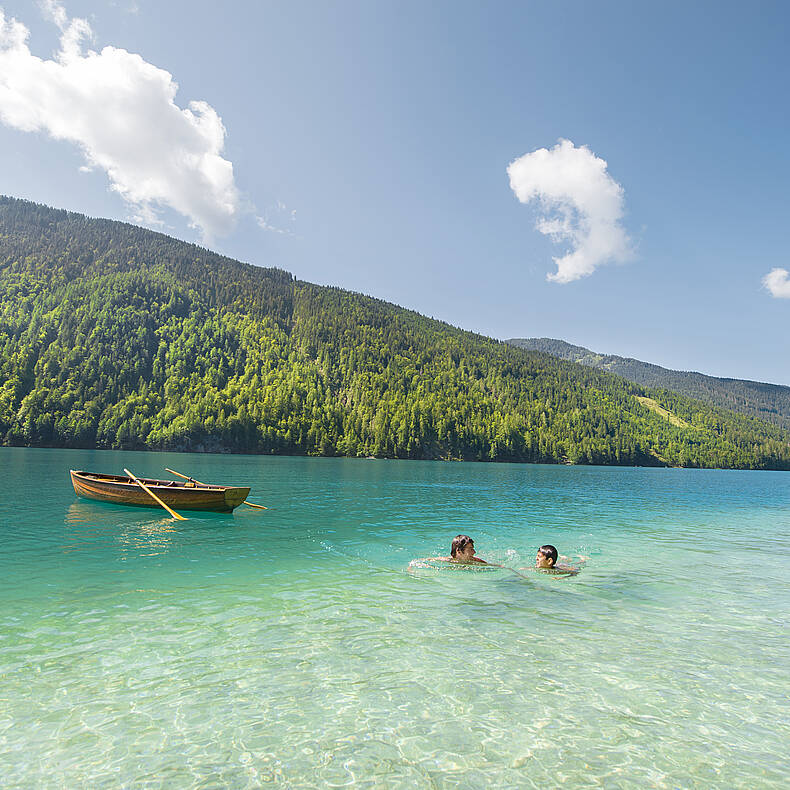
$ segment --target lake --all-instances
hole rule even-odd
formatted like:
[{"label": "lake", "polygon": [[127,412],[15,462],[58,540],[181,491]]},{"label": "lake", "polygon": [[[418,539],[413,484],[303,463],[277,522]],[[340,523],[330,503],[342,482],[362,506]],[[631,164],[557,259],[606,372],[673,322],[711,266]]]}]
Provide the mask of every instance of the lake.
[{"label": "lake", "polygon": [[[790,784],[790,473],[479,464],[1,448],[0,653],[0,774],[3,787],[305,787],[458,788],[527,787],[785,788]],[[270,509],[238,508],[233,515],[189,513],[178,523],[162,511],[121,507],[76,499],[68,477],[69,468],[167,478],[166,465],[205,481],[252,485],[250,499]],[[470,533],[482,558],[524,570],[525,579],[505,571],[409,571],[410,559],[446,553],[455,534]],[[588,558],[576,577],[561,579],[529,570],[542,543],[552,543],[568,558]]]}]

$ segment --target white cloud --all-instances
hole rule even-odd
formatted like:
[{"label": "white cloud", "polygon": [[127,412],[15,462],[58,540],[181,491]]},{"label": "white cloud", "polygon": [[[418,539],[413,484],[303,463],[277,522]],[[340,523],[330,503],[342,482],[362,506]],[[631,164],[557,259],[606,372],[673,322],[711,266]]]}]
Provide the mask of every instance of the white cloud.
[{"label": "white cloud", "polygon": [[591,274],[601,265],[611,261],[623,262],[631,258],[631,243],[621,224],[624,208],[624,189],[607,173],[607,162],[593,154],[587,146],[576,147],[570,140],[560,139],[552,149],[541,148],[516,159],[508,167],[511,188],[520,202],[538,201],[542,214],[535,227],[556,243],[567,242],[571,248],[564,256],[552,258],[557,266],[557,273],[547,275],[547,279],[559,283],[567,283]]},{"label": "white cloud", "polygon": [[61,31],[60,48],[50,60],[35,57],[28,48],[29,29],[0,10],[0,120],[11,127],[30,132],[43,131],[55,139],[74,143],[83,151],[88,169],[100,168],[107,173],[112,187],[131,206],[137,220],[158,223],[158,210],[168,206],[189,219],[190,225],[201,230],[204,240],[230,232],[241,209],[239,194],[234,182],[232,163],[222,156],[226,131],[218,114],[206,101],[191,101],[186,109],[174,103],[178,87],[171,74],[145,61],[141,56],[108,45],[99,52],[83,50],[83,41],[92,39],[92,31],[86,19],[69,19],[64,8],[57,0],[45,0],[43,8]]},{"label": "white cloud", "polygon": [[775,268],[762,278],[762,285],[776,298],[790,298],[790,274],[786,269],[780,268]]}]

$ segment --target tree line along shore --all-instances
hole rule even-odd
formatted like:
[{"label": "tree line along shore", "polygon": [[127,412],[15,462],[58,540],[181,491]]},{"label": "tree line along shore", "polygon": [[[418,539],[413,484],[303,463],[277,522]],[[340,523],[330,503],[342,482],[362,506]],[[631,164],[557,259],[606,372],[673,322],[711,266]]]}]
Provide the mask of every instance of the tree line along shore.
[{"label": "tree line along shore", "polygon": [[621,377],[471,333],[370,297],[299,281],[284,271],[251,266],[131,224],[91,218],[11,198],[0,198],[0,443],[7,445],[388,457],[586,464],[652,465],[790,470],[790,433],[782,427],[661,389],[642,387]]}]

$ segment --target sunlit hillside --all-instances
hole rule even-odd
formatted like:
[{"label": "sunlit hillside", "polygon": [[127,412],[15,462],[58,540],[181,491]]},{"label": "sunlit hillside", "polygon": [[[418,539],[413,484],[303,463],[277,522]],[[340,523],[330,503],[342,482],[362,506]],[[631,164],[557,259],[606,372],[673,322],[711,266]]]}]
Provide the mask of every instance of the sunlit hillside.
[{"label": "sunlit hillside", "polygon": [[14,445],[195,450],[237,452],[632,465],[637,464],[753,468],[790,468],[790,435],[780,427],[661,390],[646,389],[620,377],[470,333],[367,296],[301,282],[282,270],[251,266],[139,227],[60,211],[12,198],[1,198],[0,209],[0,439]]}]

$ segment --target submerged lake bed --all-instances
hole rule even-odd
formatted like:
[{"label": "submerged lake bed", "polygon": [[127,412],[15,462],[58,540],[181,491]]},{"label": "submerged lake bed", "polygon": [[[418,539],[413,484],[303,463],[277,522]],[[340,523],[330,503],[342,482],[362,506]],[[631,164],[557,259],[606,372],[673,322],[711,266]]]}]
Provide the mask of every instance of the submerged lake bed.
[{"label": "submerged lake bed", "polygon": [[[619,787],[780,788],[790,783],[786,747],[790,739],[790,473],[397,461],[0,448],[0,463],[7,483],[0,501],[4,540],[0,558],[0,732],[3,787],[57,786],[252,787],[273,783],[286,787]],[[124,466],[143,477],[167,477],[166,466],[208,482],[253,486],[250,498],[269,511],[240,507],[231,515],[185,512],[188,521],[175,522],[163,511],[108,505],[74,497],[68,469],[120,473]],[[506,573],[410,573],[411,559],[446,554],[457,533],[472,535],[479,557],[524,571],[525,579]],[[587,558],[578,577],[558,578],[530,571],[538,547],[548,542],[572,559]]]}]

